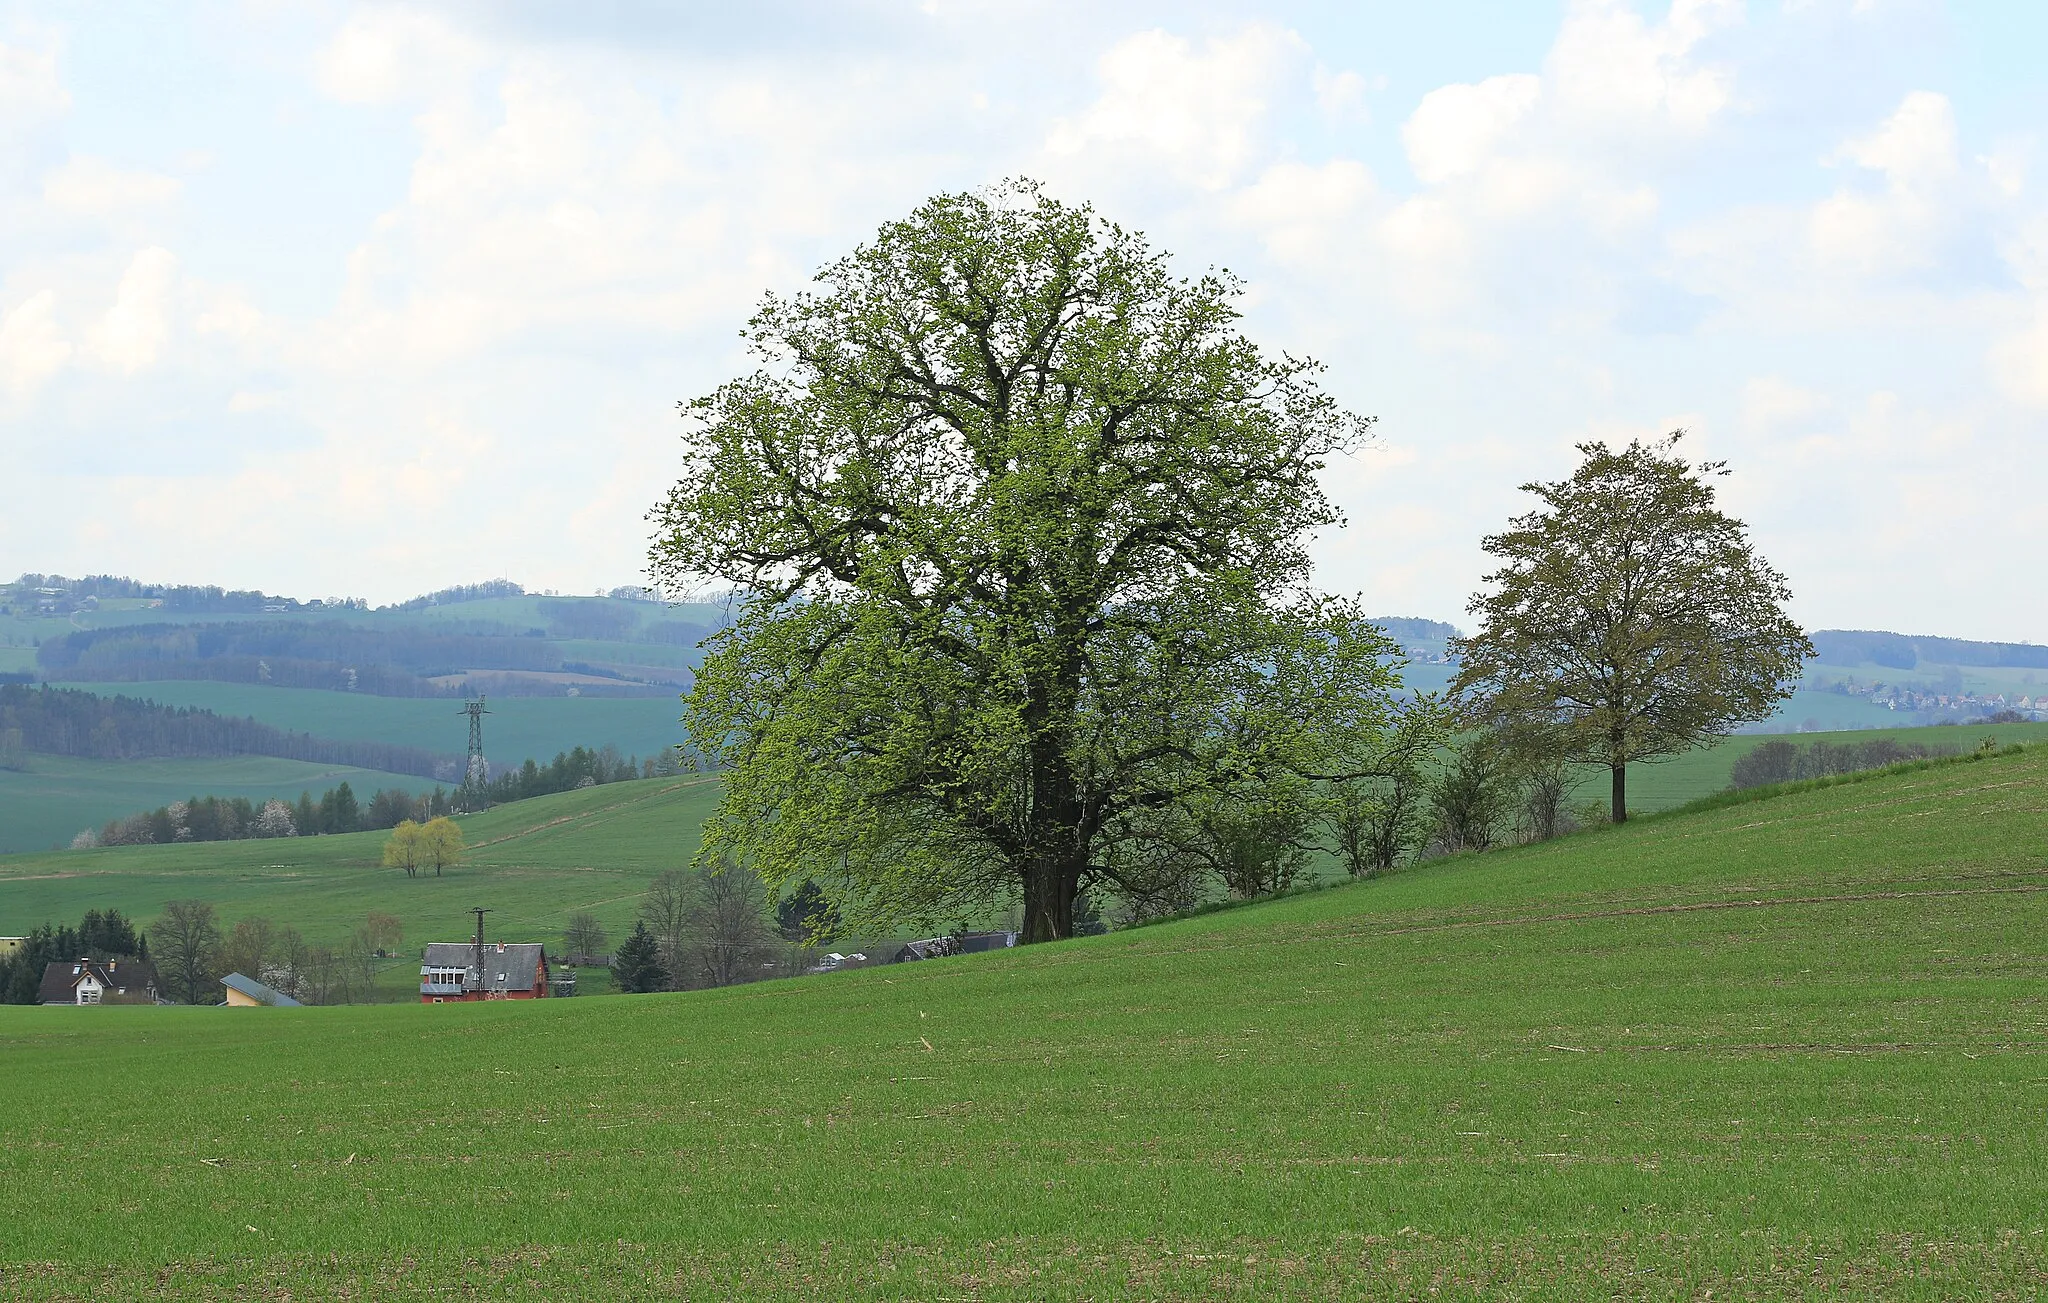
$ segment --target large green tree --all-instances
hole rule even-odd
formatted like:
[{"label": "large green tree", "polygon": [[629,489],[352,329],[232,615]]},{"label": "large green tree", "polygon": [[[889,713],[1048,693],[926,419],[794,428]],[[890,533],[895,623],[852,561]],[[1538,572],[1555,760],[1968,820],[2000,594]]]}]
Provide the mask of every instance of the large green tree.
[{"label": "large green tree", "polygon": [[702,855],[749,864],[775,886],[817,877],[858,921],[956,918],[978,903],[1021,896],[1027,942],[1069,936],[1077,892],[1147,862],[1131,843],[1227,795],[1249,802],[1260,783],[1342,770],[1379,734],[1388,711],[1393,646],[1349,604],[1310,592],[1305,538],[1339,518],[1316,479],[1325,458],[1362,440],[1369,426],[1320,390],[1313,361],[1264,354],[1236,330],[1238,283],[1225,272],[1181,279],[1140,236],[1018,181],[990,192],[938,196],[820,273],[815,291],[765,299],[746,332],[760,368],[685,407],[696,425],[683,477],[654,512],[653,572],[673,592],[716,581],[742,595],[740,619],[711,643],[685,716],[694,745],[727,770],[723,804],[706,829]]},{"label": "large green tree", "polygon": [[1683,431],[1652,442],[1636,440],[1618,451],[1598,442],[1579,445],[1582,462],[1569,480],[1523,485],[1542,504],[1483,545],[1502,564],[1485,579],[1494,590],[1471,599],[1481,630],[1456,648],[1463,665],[1453,688],[1518,746],[1609,769],[1613,820],[1625,821],[1628,765],[1679,753],[1746,722],[1765,719],[1787,695],[1813,647],[1783,609],[1791,594],[1784,577],[1753,551],[1744,524],[1717,509],[1713,482],[1727,473],[1724,463],[1691,464],[1676,451]]}]

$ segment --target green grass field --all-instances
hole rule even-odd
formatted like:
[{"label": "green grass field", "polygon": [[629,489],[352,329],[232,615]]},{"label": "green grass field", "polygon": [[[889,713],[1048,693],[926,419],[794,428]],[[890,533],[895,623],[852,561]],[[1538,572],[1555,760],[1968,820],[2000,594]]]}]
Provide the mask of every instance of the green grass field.
[{"label": "green grass field", "polygon": [[[2048,740],[2048,724],[2014,724],[1883,728],[1801,734],[1745,734],[1726,738],[1716,745],[1653,764],[1632,767],[1629,772],[1629,807],[1651,813],[1671,809],[1727,788],[1736,760],[1761,744],[1781,740],[1802,747],[1817,743],[1860,743],[1887,737],[1906,743],[1970,751],[1988,737],[2003,745]],[[1608,792],[1606,771],[1588,773],[1579,787],[1581,800],[1606,799]]]},{"label": "green grass field", "polygon": [[[316,941],[339,942],[373,909],[400,917],[409,947],[468,935],[470,906],[491,907],[493,937],[558,943],[570,914],[589,910],[615,931],[629,929],[646,882],[664,869],[685,867],[696,850],[698,828],[716,796],[706,779],[656,780],[602,786],[510,805],[458,819],[470,848],[466,861],[437,878],[430,873],[410,879],[379,864],[386,833],[70,851],[54,855],[0,857],[0,935],[19,934],[45,921],[74,922],[89,908],[113,907],[147,924],[172,899],[199,899],[213,903],[225,921],[263,915]],[[416,971],[391,980],[416,983]]]},{"label": "green grass field", "polygon": [[[341,940],[371,910],[395,913],[405,922],[409,940],[458,929],[470,904],[495,907],[494,935],[556,939],[569,914],[588,909],[614,930],[630,927],[637,895],[657,872],[686,865],[696,846],[696,828],[716,800],[711,786],[690,781],[658,778],[519,802],[460,820],[476,853],[442,880],[408,879],[379,865],[384,833],[308,838],[0,856],[0,936],[49,921],[74,921],[89,908],[113,906],[147,923],[172,899],[212,900],[228,920],[261,913],[316,940]],[[1655,812],[1725,789],[1735,757],[1770,738],[1743,736],[1666,763],[1632,770],[1632,807]],[[345,773],[364,796],[380,781],[392,785],[417,781],[300,766],[293,762],[252,760],[224,762],[139,762],[135,787],[123,789],[121,812],[193,794],[180,784],[192,776],[234,778],[242,765],[255,782],[273,765],[292,772]],[[0,808],[46,819],[49,832],[34,847],[65,840],[87,821],[61,802],[46,804],[14,782],[58,777],[0,773]],[[1969,749],[1987,734],[2005,742],[2048,739],[2048,725],[1892,731],[1900,739]],[[1588,801],[1605,795],[1604,776],[1589,776],[1580,795]],[[1862,732],[1797,739],[1860,740],[1877,735]],[[50,760],[54,768],[107,768],[90,762]],[[89,773],[88,790],[106,779]]]},{"label": "green grass field", "polygon": [[346,780],[364,798],[381,786],[417,791],[432,787],[428,780],[371,770],[254,756],[213,759],[98,761],[31,753],[24,771],[0,769],[0,873],[19,852],[37,852],[69,844],[75,834],[87,828],[97,829],[111,819],[197,795],[240,796],[259,801],[272,796],[294,799],[304,789],[317,794]]},{"label": "green grass field", "polygon": [[1432,863],[1394,878],[1057,946],[687,995],[469,1006],[308,1009],[0,1009],[0,1297],[62,1298],[1341,1299],[2032,1299],[2048,1289],[2048,952],[2048,748]]}]

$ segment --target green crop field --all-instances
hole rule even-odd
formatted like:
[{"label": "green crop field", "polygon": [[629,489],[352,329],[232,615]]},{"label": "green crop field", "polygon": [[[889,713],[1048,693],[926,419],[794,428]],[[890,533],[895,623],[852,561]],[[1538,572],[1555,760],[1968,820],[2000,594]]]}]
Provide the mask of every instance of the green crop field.
[{"label": "green crop field", "polygon": [[[428,698],[398,698],[312,689],[195,681],[164,681],[144,683],[61,683],[53,686],[145,698],[167,705],[196,707],[231,716],[249,716],[272,726],[332,738],[375,741],[461,755],[467,747],[467,723],[456,700]],[[515,765],[530,757],[544,762],[558,752],[578,746],[616,745],[622,753],[651,757],[681,741],[681,703],[675,695],[648,698],[526,697],[491,699],[485,722],[485,751],[496,766]]]},{"label": "green crop field", "polygon": [[257,801],[274,796],[294,799],[305,789],[317,794],[346,780],[364,798],[381,786],[420,792],[432,786],[428,780],[373,770],[253,756],[210,759],[98,761],[31,753],[23,770],[0,769],[0,874],[16,860],[12,852],[43,851],[68,844],[78,831],[99,828],[110,819],[195,796],[245,797]]},{"label": "green crop field", "polygon": [[[395,1297],[898,1299],[2033,1299],[2048,1289],[2048,942],[2048,747],[1430,863],[1393,878],[1056,946],[676,996],[294,1010],[0,1008],[0,1297],[87,1299]],[[624,839],[652,855],[660,819]]]},{"label": "green crop field", "polygon": [[467,936],[468,907],[490,907],[493,936],[557,943],[570,914],[589,910],[615,930],[628,930],[646,883],[663,869],[685,867],[696,850],[698,828],[716,796],[712,782],[699,779],[657,779],[601,786],[509,805],[459,819],[470,850],[462,865],[410,879],[379,864],[386,833],[118,848],[0,857],[0,935],[19,934],[46,921],[75,922],[88,909],[112,907],[148,924],[171,899],[200,899],[212,903],[227,922],[261,914],[316,941],[339,942],[373,910],[397,915],[411,944]]},{"label": "green crop field", "polygon": [[[1671,809],[1728,788],[1735,761],[1759,745],[1779,740],[1803,747],[1816,743],[1855,744],[1885,738],[1926,747],[1970,751],[1989,738],[2003,745],[2048,740],[2048,724],[2008,724],[1917,727],[1861,728],[1847,731],[1798,734],[1741,734],[1665,761],[1632,767],[1629,772],[1629,801],[1631,809],[1655,812]],[[1605,770],[1585,774],[1579,787],[1579,800],[1606,799],[1609,788]]]}]

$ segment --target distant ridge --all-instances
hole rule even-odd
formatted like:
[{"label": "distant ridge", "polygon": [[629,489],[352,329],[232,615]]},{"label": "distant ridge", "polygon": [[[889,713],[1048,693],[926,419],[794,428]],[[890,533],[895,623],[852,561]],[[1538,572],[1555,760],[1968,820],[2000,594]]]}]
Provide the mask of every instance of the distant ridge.
[{"label": "distant ridge", "polygon": [[1904,635],[1887,631],[1843,630],[1818,630],[1809,635],[1816,649],[1816,660],[1829,665],[1851,666],[1864,664],[1909,671],[1922,662],[1979,668],[2048,668],[2048,647],[2026,643],[1984,642],[1932,636]]}]

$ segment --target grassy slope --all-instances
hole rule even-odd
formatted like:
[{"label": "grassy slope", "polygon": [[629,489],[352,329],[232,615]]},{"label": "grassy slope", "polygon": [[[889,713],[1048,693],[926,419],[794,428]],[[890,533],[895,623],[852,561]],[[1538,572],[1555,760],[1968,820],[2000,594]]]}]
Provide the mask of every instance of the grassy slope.
[{"label": "grassy slope", "polygon": [[206,899],[229,921],[260,914],[298,929],[311,940],[339,941],[373,909],[398,915],[410,944],[466,936],[468,907],[491,907],[493,936],[557,941],[570,913],[590,909],[610,927],[629,927],[640,892],[658,871],[685,865],[696,848],[697,829],[713,800],[713,788],[703,780],[654,780],[603,786],[515,804],[459,819],[471,849],[467,862],[438,877],[409,878],[379,865],[386,833],[128,848],[0,858],[0,936],[50,921],[74,922],[88,908],[113,906],[147,924],[170,899]]},{"label": "grassy slope", "polygon": [[[190,897],[212,900],[228,920],[261,913],[317,939],[339,939],[371,909],[399,913],[413,940],[460,923],[462,909],[477,903],[502,910],[492,926],[552,938],[570,913],[590,908],[612,928],[631,925],[632,897],[655,872],[684,864],[695,848],[695,829],[713,801],[709,789],[673,780],[646,780],[519,803],[464,820],[468,838],[483,845],[471,863],[437,882],[403,880],[379,866],[383,833],[320,838],[0,857],[0,935],[48,920],[73,920],[88,908],[111,904],[147,922],[167,900]],[[1725,788],[1734,758],[1769,738],[1744,736],[1667,763],[1632,770],[1632,805],[1654,812]],[[256,775],[269,763],[298,772],[290,762],[153,762],[135,767],[148,780],[123,799],[123,811],[146,803],[130,797],[163,789],[151,805],[186,794],[183,765],[248,765]],[[1891,731],[1907,740],[1969,748],[1987,734],[2008,741],[2048,738],[2048,725]],[[68,835],[84,822],[66,813],[37,846]],[[1589,777],[1582,798],[1604,796],[1604,782]],[[1825,740],[1868,740],[1874,733],[1813,736]],[[25,777],[0,773],[0,802],[6,801],[9,781]],[[350,780],[367,796],[372,781],[358,776]],[[14,808],[32,811],[42,808],[26,801]],[[51,762],[85,769],[90,762]]]},{"label": "grassy slope", "polygon": [[268,757],[247,757],[107,762],[34,754],[24,771],[0,770],[0,872],[11,862],[13,852],[39,851],[68,844],[77,831],[101,826],[110,819],[197,795],[242,796],[256,801],[276,795],[294,799],[304,789],[316,794],[345,780],[365,799],[379,786],[421,791],[433,785],[425,779],[352,767],[322,765]]},{"label": "grassy slope", "polygon": [[[1722,740],[1719,744],[1658,763],[1632,767],[1629,774],[1630,808],[1653,812],[1670,809],[1727,788],[1735,762],[1754,747],[1777,740],[1803,747],[1818,742],[1857,744],[1884,737],[1922,746],[1974,750],[1985,737],[1995,738],[2002,744],[2048,740],[2048,724],[2021,724],[1868,729],[1797,735],[1739,735]],[[1581,799],[1606,798],[1608,788],[1605,771],[1588,776],[1581,784]]]},{"label": "grassy slope", "polygon": [[[2048,1286],[2048,1222],[2040,1195],[2048,1050],[2048,749],[1447,861],[1389,880],[1062,946],[694,995],[452,1008],[0,1011],[0,1256],[16,1293],[34,1297],[417,1296],[453,1287],[518,1297],[1004,1298],[2033,1298]],[[122,1211],[123,1223],[50,1215],[53,1172],[72,1206]]]}]

